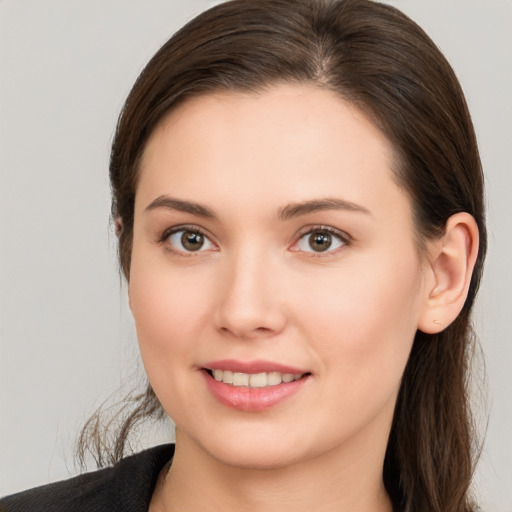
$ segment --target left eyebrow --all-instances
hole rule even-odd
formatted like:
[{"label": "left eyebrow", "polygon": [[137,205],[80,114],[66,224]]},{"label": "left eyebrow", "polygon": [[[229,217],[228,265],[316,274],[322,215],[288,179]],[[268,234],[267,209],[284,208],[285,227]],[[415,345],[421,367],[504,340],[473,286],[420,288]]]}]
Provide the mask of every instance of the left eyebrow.
[{"label": "left eyebrow", "polygon": [[345,200],[337,198],[323,198],[321,199],[315,199],[303,202],[290,204],[278,210],[277,216],[279,220],[284,221],[303,215],[319,211],[332,210],[340,210],[363,213],[363,214],[372,215],[369,209],[355,203]]}]

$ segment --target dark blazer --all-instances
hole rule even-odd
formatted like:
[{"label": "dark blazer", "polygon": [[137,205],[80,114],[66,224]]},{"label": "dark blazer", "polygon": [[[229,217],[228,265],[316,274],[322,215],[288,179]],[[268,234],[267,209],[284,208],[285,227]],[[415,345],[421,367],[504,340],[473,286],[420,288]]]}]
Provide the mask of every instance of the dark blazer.
[{"label": "dark blazer", "polygon": [[174,445],[161,445],[125,458],[114,466],[78,476],[67,480],[46,485],[25,491],[0,499],[0,512],[147,512],[160,471],[172,457],[174,453]]}]

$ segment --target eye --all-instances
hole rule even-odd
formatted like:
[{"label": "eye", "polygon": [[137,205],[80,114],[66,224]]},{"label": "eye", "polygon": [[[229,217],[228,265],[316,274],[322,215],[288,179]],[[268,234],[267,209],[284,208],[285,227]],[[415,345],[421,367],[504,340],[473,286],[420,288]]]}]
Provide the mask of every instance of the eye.
[{"label": "eye", "polygon": [[316,228],[302,235],[296,244],[296,250],[312,253],[323,253],[332,252],[348,243],[346,237],[332,229],[326,228]]},{"label": "eye", "polygon": [[167,240],[170,245],[172,250],[176,252],[186,253],[199,252],[215,249],[216,247],[204,233],[196,229],[190,229],[180,229],[164,235],[164,239]]}]

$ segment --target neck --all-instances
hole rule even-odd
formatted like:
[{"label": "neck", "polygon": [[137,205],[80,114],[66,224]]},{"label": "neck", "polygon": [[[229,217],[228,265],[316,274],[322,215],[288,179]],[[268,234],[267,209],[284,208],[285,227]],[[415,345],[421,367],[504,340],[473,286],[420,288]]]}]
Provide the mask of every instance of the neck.
[{"label": "neck", "polygon": [[[191,512],[207,510],[227,512],[243,510],[249,512],[282,512],[283,508],[297,512],[325,512],[335,510],[342,512],[392,512],[392,507],[382,482],[382,469],[385,447],[378,456],[379,461],[369,459],[366,450],[359,450],[356,445],[344,450],[336,449],[311,459],[293,465],[268,469],[234,467],[223,463],[206,452],[191,439],[178,432],[175,456],[170,470],[163,478],[152,502],[151,512],[172,512],[185,510]],[[376,458],[374,450],[370,457]]]}]

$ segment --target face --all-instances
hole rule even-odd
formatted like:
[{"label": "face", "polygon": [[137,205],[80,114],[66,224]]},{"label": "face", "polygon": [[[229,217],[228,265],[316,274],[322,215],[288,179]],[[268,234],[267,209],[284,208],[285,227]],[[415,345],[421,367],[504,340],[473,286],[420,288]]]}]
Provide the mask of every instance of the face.
[{"label": "face", "polygon": [[224,463],[244,467],[267,467],[292,464],[334,454],[363,458],[383,457],[400,380],[410,351],[424,301],[426,271],[416,250],[410,200],[392,176],[393,151],[385,137],[356,109],[326,90],[305,86],[280,85],[258,94],[216,93],[186,101],[156,128],[145,150],[136,197],[129,293],[144,365],[158,399],[177,425],[177,439]]}]

